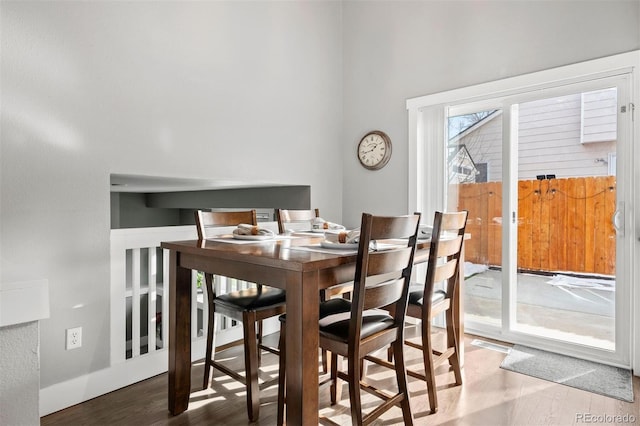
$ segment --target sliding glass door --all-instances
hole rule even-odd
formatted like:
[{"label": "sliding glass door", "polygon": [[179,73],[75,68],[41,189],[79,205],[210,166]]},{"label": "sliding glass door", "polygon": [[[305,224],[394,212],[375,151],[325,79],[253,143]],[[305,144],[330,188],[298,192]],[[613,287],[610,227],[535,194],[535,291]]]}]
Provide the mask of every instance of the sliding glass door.
[{"label": "sliding glass door", "polygon": [[626,112],[629,84],[627,76],[619,76],[584,81],[447,106],[445,115],[447,134],[444,141],[447,210],[469,210],[467,230],[471,237],[466,244],[464,303],[467,330],[508,340],[622,364],[629,364],[629,291],[621,248],[626,239],[620,219],[625,201],[623,195],[625,168],[631,166],[623,155],[629,144],[629,116]]}]

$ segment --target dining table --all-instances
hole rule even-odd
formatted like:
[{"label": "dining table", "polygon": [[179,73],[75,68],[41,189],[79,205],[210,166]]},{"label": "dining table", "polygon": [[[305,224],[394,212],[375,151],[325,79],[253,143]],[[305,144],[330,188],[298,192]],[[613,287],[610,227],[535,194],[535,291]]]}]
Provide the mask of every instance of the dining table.
[{"label": "dining table", "polygon": [[[175,241],[162,242],[161,247],[169,250],[169,293],[168,410],[173,415],[178,415],[188,409],[191,390],[191,336],[192,270],[200,271],[266,285],[285,290],[287,319],[286,336],[286,397],[286,424],[301,425],[318,425],[318,354],[319,334],[318,330],[320,291],[335,285],[350,282],[354,277],[357,249],[336,249],[322,245],[323,234],[303,233],[276,236],[266,240],[235,241],[232,236],[201,240]],[[458,336],[463,336],[462,305],[462,281],[454,305]],[[429,240],[418,240],[415,258],[417,264],[428,260]],[[463,339],[460,339],[460,355],[462,359]],[[464,280],[464,275],[461,271],[459,279]]]}]

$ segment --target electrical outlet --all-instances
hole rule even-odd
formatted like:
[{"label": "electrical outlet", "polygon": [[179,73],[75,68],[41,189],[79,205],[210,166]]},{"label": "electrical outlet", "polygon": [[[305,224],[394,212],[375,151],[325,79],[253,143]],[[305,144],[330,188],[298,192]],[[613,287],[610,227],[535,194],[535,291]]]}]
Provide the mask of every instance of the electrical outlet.
[{"label": "electrical outlet", "polygon": [[77,327],[75,328],[71,328],[66,330],[66,350],[74,349],[82,347],[82,327]]}]

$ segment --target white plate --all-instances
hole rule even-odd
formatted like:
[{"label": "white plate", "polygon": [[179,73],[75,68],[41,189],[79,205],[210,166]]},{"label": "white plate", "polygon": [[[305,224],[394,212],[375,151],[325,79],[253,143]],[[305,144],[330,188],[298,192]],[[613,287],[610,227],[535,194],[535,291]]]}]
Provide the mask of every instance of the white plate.
[{"label": "white plate", "polygon": [[274,239],[275,237],[276,236],[271,234],[267,235],[247,235],[233,234],[233,238],[235,239],[242,240],[267,240]]},{"label": "white plate", "polygon": [[329,232],[338,233],[346,231],[346,228],[344,227],[341,227],[339,228],[318,229],[313,229],[312,232],[318,233],[322,233]]},{"label": "white plate", "polygon": [[321,246],[324,248],[333,249],[338,249],[349,250],[358,249],[358,243],[338,243],[325,240],[321,242]]},{"label": "white plate", "polygon": [[418,239],[427,239],[431,238],[432,233],[433,229],[433,226],[429,225],[420,225],[419,228],[418,235]]}]

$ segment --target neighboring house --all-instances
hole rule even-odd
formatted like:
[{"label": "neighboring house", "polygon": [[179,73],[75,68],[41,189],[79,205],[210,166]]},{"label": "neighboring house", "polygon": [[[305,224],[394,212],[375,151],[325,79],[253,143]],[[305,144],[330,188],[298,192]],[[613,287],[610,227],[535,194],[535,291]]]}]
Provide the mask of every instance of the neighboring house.
[{"label": "neighboring house", "polygon": [[483,181],[481,174],[473,160],[465,145],[454,145],[449,147],[448,160],[449,168],[448,166],[449,174],[448,183],[470,183],[486,181],[486,173]]},{"label": "neighboring house", "polygon": [[[519,138],[518,142],[519,180],[535,179],[539,175],[554,175],[559,178],[564,177],[595,176],[615,175],[616,145],[616,89],[607,89],[591,92],[581,93],[519,104]],[[455,147],[464,147],[470,157],[464,161],[473,163],[478,170],[486,170],[486,181],[482,177],[482,172],[476,177],[475,182],[502,180],[502,111],[495,110],[461,131],[450,140],[450,152],[455,151]],[[452,161],[453,171],[456,174],[460,165]]]}]

